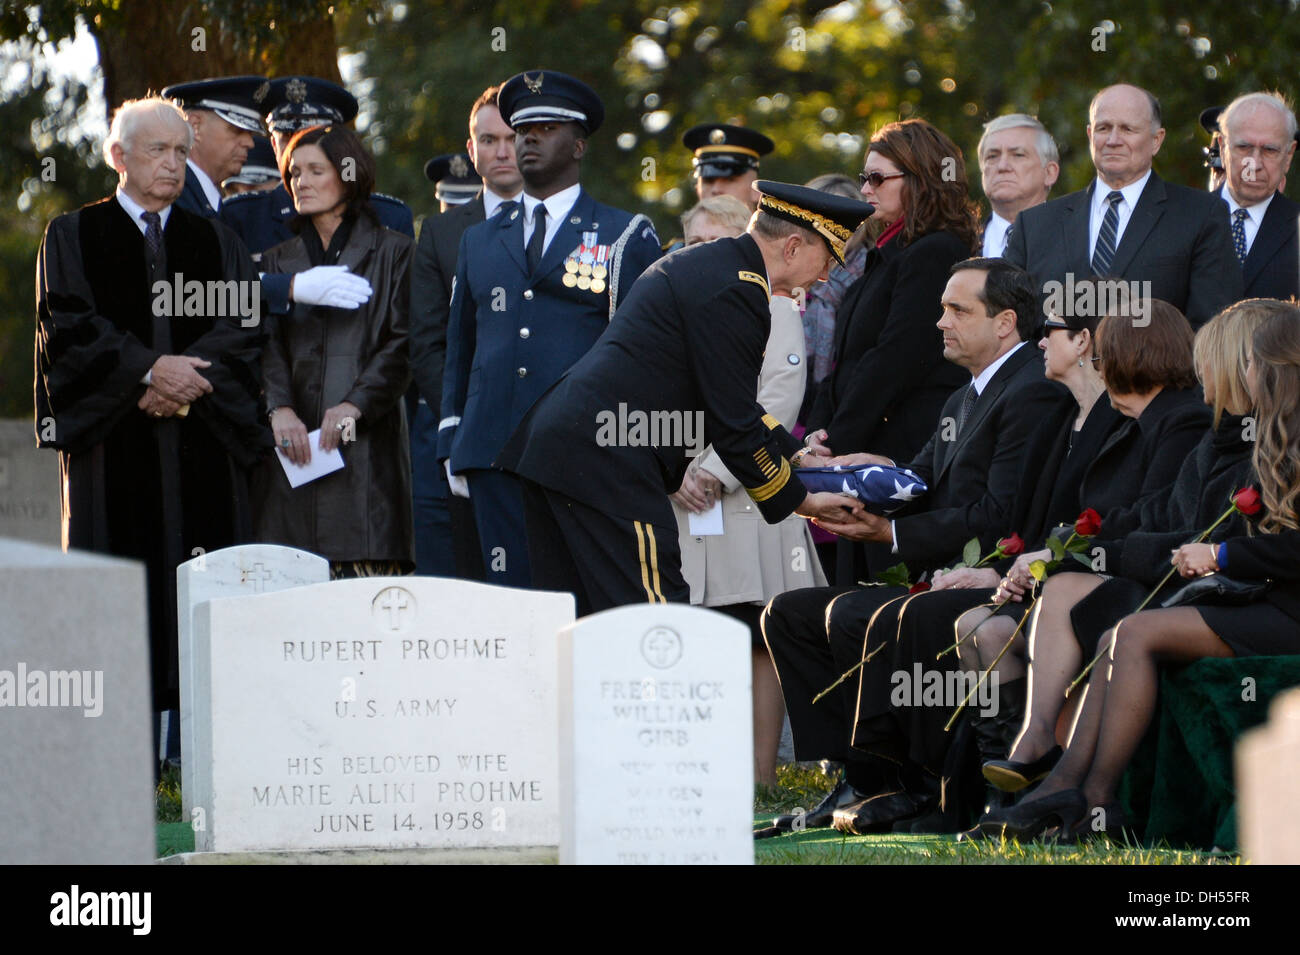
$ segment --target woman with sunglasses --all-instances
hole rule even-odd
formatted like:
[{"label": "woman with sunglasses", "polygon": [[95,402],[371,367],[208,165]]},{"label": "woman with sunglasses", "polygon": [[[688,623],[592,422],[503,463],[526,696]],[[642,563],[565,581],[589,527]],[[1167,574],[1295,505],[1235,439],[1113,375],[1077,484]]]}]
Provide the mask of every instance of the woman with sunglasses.
[{"label": "woman with sunglasses", "polygon": [[[806,422],[813,454],[842,454],[867,451],[899,460],[910,460],[933,431],[948,395],[969,381],[969,374],[943,358],[942,339],[935,326],[942,313],[941,298],[953,264],[969,257],[977,246],[977,216],[969,194],[963,155],[950,138],[925,120],[910,120],[884,125],[870,140],[860,180],[862,196],[876,209],[866,225],[872,236],[862,277],[849,286],[837,312],[831,372],[820,383]],[[850,581],[856,578],[846,566],[839,571]]]}]

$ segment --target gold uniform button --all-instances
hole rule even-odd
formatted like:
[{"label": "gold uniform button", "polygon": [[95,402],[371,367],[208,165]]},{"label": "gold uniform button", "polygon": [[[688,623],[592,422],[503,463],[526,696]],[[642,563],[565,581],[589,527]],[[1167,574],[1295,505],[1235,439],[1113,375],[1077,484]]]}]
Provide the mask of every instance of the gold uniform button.
[{"label": "gold uniform button", "polygon": [[528,372],[525,366],[518,369],[518,376],[521,378],[525,378]]},{"label": "gold uniform button", "polygon": [[519,329],[519,337],[522,339],[528,339],[530,335],[530,329],[526,327]]},{"label": "gold uniform button", "polygon": [[530,289],[525,291],[523,294],[524,299],[530,301],[533,299],[534,295],[533,291]]}]

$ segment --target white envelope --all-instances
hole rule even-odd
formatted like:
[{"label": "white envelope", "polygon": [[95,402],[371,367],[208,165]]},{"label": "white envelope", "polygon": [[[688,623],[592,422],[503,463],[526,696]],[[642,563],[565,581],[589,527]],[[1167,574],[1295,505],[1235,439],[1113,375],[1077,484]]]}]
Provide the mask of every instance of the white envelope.
[{"label": "white envelope", "polygon": [[689,533],[693,536],[715,536],[724,534],[722,502],[719,498],[710,510],[697,514],[693,512],[688,514]]},{"label": "white envelope", "polygon": [[320,429],[308,433],[308,441],[311,452],[310,462],[304,466],[298,466],[291,461],[282,448],[276,448],[280,463],[293,489],[333,472],[342,469],[345,464],[339,448],[335,449],[331,452],[325,452],[319,449]]}]

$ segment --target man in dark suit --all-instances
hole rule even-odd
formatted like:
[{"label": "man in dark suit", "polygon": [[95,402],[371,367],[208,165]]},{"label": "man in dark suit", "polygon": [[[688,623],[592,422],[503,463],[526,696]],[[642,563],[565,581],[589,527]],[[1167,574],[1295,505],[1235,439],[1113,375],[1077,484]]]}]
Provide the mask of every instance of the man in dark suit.
[{"label": "man in dark suit", "polygon": [[1132,289],[1140,296],[1163,299],[1183,311],[1195,327],[1202,324],[1228,304],[1241,298],[1242,287],[1226,219],[1210,194],[1163,182],[1150,168],[1164,138],[1158,100],[1144,89],[1120,84],[1100,90],[1091,104],[1087,129],[1097,178],[1087,189],[1026,210],[1017,217],[1005,255],[1008,261],[1027,269],[1040,289],[1053,282],[1069,289],[1073,280],[1094,276],[1151,284]]},{"label": "man in dark suit", "polygon": [[[429,413],[437,422],[441,401],[446,353],[448,316],[461,236],[470,227],[496,214],[503,205],[517,200],[522,192],[522,179],[516,163],[514,133],[502,119],[497,104],[498,85],[485,89],[470,109],[467,157],[482,184],[469,201],[445,208],[439,215],[427,218],[422,226],[412,267],[410,348],[413,379],[420,396],[417,418]],[[451,494],[446,473],[440,466],[414,475],[417,519],[417,570],[421,573],[439,573],[483,580],[484,574],[472,509],[468,498]],[[441,523],[445,513],[451,529],[451,551],[437,545],[421,548],[420,512],[428,512],[431,523]],[[430,484],[429,492],[422,494],[421,483]],[[451,570],[444,569],[448,558],[452,558]]]},{"label": "man in dark suit", "polygon": [[760,208],[745,234],[698,244],[666,257],[646,271],[617,313],[607,333],[534,407],[503,450],[499,464],[523,477],[535,587],[574,592],[580,616],[628,603],[687,601],[690,593],[681,573],[677,524],[667,495],[680,486],[689,458],[710,443],[768,523],[776,523],[791,514],[830,517],[862,508],[856,500],[840,494],[806,492],[790,466],[808,454],[757,401],[757,382],[771,326],[769,298],[825,279],[831,260],[842,261],[844,243],[872,210],[867,203],[798,186],[759,180]]},{"label": "man in dark suit", "polygon": [[[1060,399],[1061,387],[1045,380],[1039,351],[1028,344],[1041,313],[1030,275],[1000,259],[978,258],[956,263],[943,294],[943,316],[937,324],[943,335],[945,358],[969,372],[971,380],[952,394],[927,445],[905,466],[920,475],[930,488],[926,496],[891,520],[864,511],[835,522],[819,518],[817,524],[845,537],[887,544],[916,578],[959,560],[966,541],[978,537],[983,553],[1005,532],[1027,442],[1048,407]],[[864,802],[887,787],[880,762],[850,749],[857,680],[850,680],[814,706],[812,698],[861,661],[864,636],[873,613],[886,602],[907,593],[905,587],[875,586],[866,588],[811,588],[775,597],[763,614],[764,633],[778,671],[800,761],[827,758],[846,762],[845,778],[823,803],[810,812],[778,819],[777,829],[829,826],[836,809]],[[896,786],[903,800],[880,808],[900,819],[927,809]],[[873,454],[857,454],[831,460],[846,464],[893,464],[893,460]],[[917,781],[907,781],[912,792],[925,792]]]},{"label": "man in dark suit", "polygon": [[981,240],[984,257],[1000,257],[1004,254],[1011,226],[1018,214],[1024,209],[1044,203],[1059,176],[1059,153],[1054,139],[1036,118],[1021,112],[996,117],[986,124],[977,148],[983,190],[990,203],[990,217],[983,222]]},{"label": "man in dark suit", "polygon": [[238,174],[254,144],[254,134],[263,134],[261,104],[269,91],[269,82],[262,75],[212,78],[172,85],[162,91],[163,98],[174,100],[180,105],[194,131],[194,143],[188,158],[184,188],[176,204],[189,212],[209,218],[217,218],[222,204],[221,184],[228,178]]},{"label": "man in dark suit", "polygon": [[596,202],[579,184],[580,165],[590,136],[599,127],[605,113],[599,97],[580,80],[551,70],[519,74],[503,84],[497,100],[500,113],[514,131],[518,167],[524,182],[523,198],[462,235],[451,299],[438,448],[450,476],[466,477],[488,582],[526,587],[531,583],[521,489],[517,478],[493,466],[500,449],[534,401],[594,344],[635,279],[661,254],[651,220]]},{"label": "man in dark suit", "polygon": [[1283,196],[1280,191],[1296,149],[1296,118],[1281,99],[1265,92],[1245,94],[1233,101],[1219,117],[1226,181],[1219,194],[1228,207],[1231,238],[1243,274],[1244,298],[1270,298],[1286,300],[1300,293],[1300,243],[1297,238],[1297,218],[1300,214],[1300,205]]}]

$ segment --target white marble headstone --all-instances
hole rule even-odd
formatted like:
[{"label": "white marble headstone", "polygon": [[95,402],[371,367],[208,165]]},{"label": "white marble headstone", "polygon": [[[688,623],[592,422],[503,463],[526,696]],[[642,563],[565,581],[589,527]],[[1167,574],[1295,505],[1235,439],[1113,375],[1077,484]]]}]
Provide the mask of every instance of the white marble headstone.
[{"label": "white marble headstone", "polygon": [[0,864],[150,864],[155,852],[150,670],[144,566],[137,562],[0,538]]},{"label": "white marble headstone", "polygon": [[1235,750],[1239,842],[1245,859],[1256,865],[1300,865],[1300,821],[1295,813],[1300,797],[1300,687],[1278,695],[1271,703],[1267,723],[1242,735]]},{"label": "white marble headstone", "polygon": [[60,468],[58,455],[54,451],[36,448],[32,418],[22,419],[0,419],[0,536],[59,546],[61,542]]},{"label": "white marble headstone", "polygon": [[208,783],[197,778],[196,774],[203,771],[208,762],[198,758],[191,705],[193,681],[193,610],[201,603],[213,598],[268,593],[329,580],[329,562],[323,557],[293,548],[269,544],[251,544],[230,547],[202,554],[177,567],[177,602],[179,653],[180,729],[182,764],[182,801],[185,820],[192,820],[192,793],[208,787]]},{"label": "white marble headstone", "polygon": [[636,605],[587,616],[559,634],[561,830],[560,861],[566,864],[753,864],[753,773],[751,651],[749,628],[716,612],[680,605]]},{"label": "white marble headstone", "polygon": [[559,833],[555,634],[574,619],[572,595],[518,590],[446,578],[397,577],[342,580],[257,596],[216,599],[200,605],[195,616],[195,746],[208,765],[192,801],[204,823],[195,833],[198,851],[285,849],[532,846],[556,845]]}]

